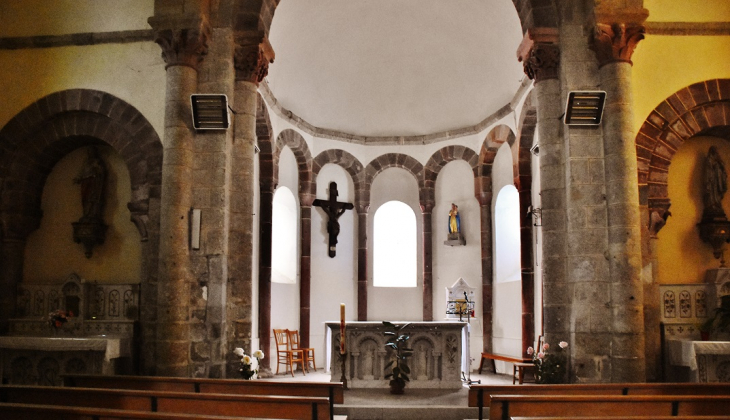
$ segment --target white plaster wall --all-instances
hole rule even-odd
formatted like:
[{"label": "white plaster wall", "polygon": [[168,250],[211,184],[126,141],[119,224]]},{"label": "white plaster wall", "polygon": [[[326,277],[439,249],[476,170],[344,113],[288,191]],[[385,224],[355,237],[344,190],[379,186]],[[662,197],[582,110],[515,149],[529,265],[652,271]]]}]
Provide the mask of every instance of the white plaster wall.
[{"label": "white plaster wall", "polygon": [[377,321],[385,320],[394,321],[421,321],[423,317],[422,268],[422,242],[418,240],[417,287],[411,288],[373,287],[372,268],[372,259],[373,217],[378,208],[383,204],[392,200],[397,200],[403,202],[412,208],[416,217],[418,238],[422,238],[422,220],[418,196],[418,185],[415,177],[405,170],[400,168],[389,168],[380,173],[373,181],[371,193],[371,203],[368,220],[368,320]]},{"label": "white plaster wall", "polygon": [[[452,286],[459,278],[463,278],[471,287],[475,288],[475,317],[471,321],[470,357],[477,360],[472,362],[471,370],[480,363],[478,356],[483,349],[481,266],[480,221],[480,211],[479,204],[474,195],[473,173],[468,163],[462,160],[449,162],[439,173],[435,186],[436,203],[433,210],[432,222],[433,294],[433,320],[441,320],[446,318],[446,288]],[[466,246],[449,246],[444,244],[448,233],[448,215],[452,202],[458,206],[461,220],[461,230],[466,240]]]},{"label": "white plaster wall", "polygon": [[[493,278],[493,339],[492,343],[494,352],[518,356],[522,353],[521,332],[522,319],[521,288],[521,281],[502,281],[496,277],[497,267],[500,263],[496,258],[496,245],[493,241],[493,255],[495,278]],[[499,149],[492,168],[492,191],[494,192],[492,205],[493,235],[494,241],[495,221],[495,204],[498,197],[498,192],[506,185],[513,185],[513,158],[509,146],[506,142]],[[511,364],[497,361],[496,365],[499,372],[506,373],[511,372]],[[518,262],[520,257],[517,255]]]},{"label": "white plaster wall", "polygon": [[[288,329],[299,330],[299,318],[300,298],[299,294],[300,286],[299,269],[297,269],[297,279],[296,284],[271,283],[271,323],[270,340],[271,346],[268,352],[269,355],[276,355],[276,344],[273,335],[273,329]],[[279,186],[285,186],[293,191],[298,191],[298,172],[295,158],[293,152],[287,147],[281,151],[279,163]],[[298,257],[300,254],[300,246],[298,243],[297,248],[297,267],[299,267]],[[297,224],[297,241],[299,241],[300,235],[300,224]],[[276,372],[275,359],[271,364],[272,369]],[[295,197],[297,200],[297,207],[299,207],[299,197]],[[272,252],[276,252],[275,247]]]},{"label": "white plaster wall", "polygon": [[[340,228],[335,258],[329,258],[328,250],[327,216],[321,208],[313,206],[311,214],[311,274],[310,347],[315,348],[315,361],[319,368],[325,368],[325,321],[340,321],[340,302],[346,305],[346,320],[351,321],[357,319],[357,300],[356,293],[357,271],[356,267],[357,257],[357,218],[354,210],[348,210],[339,218]],[[316,198],[325,200],[329,199],[329,182],[336,182],[339,196],[337,201],[354,203],[355,194],[353,182],[348,173],[338,165],[328,164],[323,166],[317,177]]]}]

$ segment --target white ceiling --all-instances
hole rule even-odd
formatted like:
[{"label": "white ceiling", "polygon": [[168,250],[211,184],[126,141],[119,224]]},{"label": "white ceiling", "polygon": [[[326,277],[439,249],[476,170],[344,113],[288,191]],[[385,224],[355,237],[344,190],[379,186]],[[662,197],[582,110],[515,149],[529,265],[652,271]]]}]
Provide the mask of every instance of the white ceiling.
[{"label": "white ceiling", "polygon": [[516,59],[516,51],[522,37],[519,19],[511,0],[284,0],[277,6],[270,33],[270,41],[276,53],[276,60],[269,68],[267,84],[281,105],[316,127],[362,136],[402,136],[430,134],[475,125],[510,102],[524,77],[522,66]]}]

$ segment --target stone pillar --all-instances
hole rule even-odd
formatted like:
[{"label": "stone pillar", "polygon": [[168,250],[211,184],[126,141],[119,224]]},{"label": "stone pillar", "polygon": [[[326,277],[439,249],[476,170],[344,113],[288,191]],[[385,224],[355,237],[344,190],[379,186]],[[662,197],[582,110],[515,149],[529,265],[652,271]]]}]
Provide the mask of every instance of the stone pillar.
[{"label": "stone pillar", "polygon": [[155,42],[161,46],[167,72],[166,87],[166,106],[163,145],[164,154],[162,170],[160,240],[159,262],[156,366],[158,375],[187,376],[191,375],[190,306],[190,291],[194,280],[189,269],[188,217],[192,202],[194,151],[190,96],[197,88],[197,67],[206,53],[209,28],[203,17],[175,20],[152,17],[149,24],[155,29]]},{"label": "stone pillar", "polygon": [[521,219],[520,237],[521,249],[522,324],[522,348],[523,356],[527,356],[526,349],[536,341],[534,334],[535,329],[534,320],[534,279],[533,244],[533,217],[528,212],[531,202],[531,175],[528,171],[526,175],[522,175],[522,167],[521,169],[520,181],[518,184],[520,203],[520,215],[530,215]]},{"label": "stone pillar", "polygon": [[567,211],[566,207],[565,150],[562,134],[561,114],[563,109],[558,72],[560,61],[560,53],[557,30],[550,28],[536,28],[528,31],[518,51],[519,60],[523,62],[524,69],[527,76],[535,81],[537,127],[540,158],[543,253],[543,321],[542,330],[548,342],[553,343],[563,340],[570,341],[570,309],[572,290],[567,280],[566,231]]},{"label": "stone pillar", "polygon": [[[253,306],[253,218],[254,174],[254,159],[256,138],[257,88],[268,72],[268,66],[274,59],[274,51],[266,38],[262,36],[253,37],[240,34],[236,36],[235,61],[236,74],[235,91],[235,135],[233,147],[232,176],[232,206],[231,235],[232,253],[235,245],[235,268],[233,261],[230,272],[229,281],[231,288],[228,305],[228,322],[236,327],[229,329],[230,351],[235,347],[243,347],[248,353],[256,349],[251,349]],[[273,199],[273,193],[270,189],[268,198],[261,195],[262,208],[268,205],[268,236],[263,231],[260,245],[262,254],[268,251],[268,271],[263,266],[260,275],[268,276],[268,280],[258,292],[265,294],[259,298],[259,314],[269,308],[263,324],[270,320],[271,232],[271,207]],[[260,347],[268,353],[269,325],[264,333],[260,324],[258,331],[262,340]],[[235,363],[229,363],[229,370],[235,370]],[[265,230],[267,225],[262,225]],[[261,221],[265,221],[266,215]]]},{"label": "stone pillar", "polygon": [[300,268],[300,335],[301,347],[305,348],[309,347],[310,321],[311,285],[311,207],[314,197],[310,194],[300,196],[301,208],[300,216],[301,230],[301,245]]},{"label": "stone pillar", "polygon": [[644,28],[638,24],[609,24],[597,23],[592,38],[592,46],[598,59],[599,67],[600,85],[606,92],[606,99],[603,122],[606,198],[608,221],[608,255],[612,321],[611,362],[611,382],[642,382],[646,380],[643,298],[640,216],[639,209],[637,164],[631,90],[631,56],[636,45],[643,38]]},{"label": "stone pillar", "polygon": [[432,249],[433,245],[432,234],[432,215],[433,203],[421,203],[423,230],[423,321],[433,321],[433,285],[432,262]]},{"label": "stone pillar", "polygon": [[368,302],[367,295],[367,288],[368,284],[367,275],[368,260],[367,255],[367,244],[368,214],[369,204],[358,203],[357,208],[358,216],[358,251],[357,270],[358,274],[357,285],[357,302],[358,300],[357,317],[357,321],[367,321],[367,306]]},{"label": "stone pillar", "polygon": [[[272,330],[271,325],[271,276],[272,268],[271,264],[272,256],[272,221],[273,199],[273,186],[271,182],[261,184],[259,216],[260,231],[259,240],[259,335],[260,348],[267,352],[270,348],[271,342],[270,338]],[[270,374],[271,364],[271,357],[266,357],[261,363],[261,369],[267,370]]]},{"label": "stone pillar", "polygon": [[[480,235],[481,249],[482,298],[483,314],[483,348],[485,352],[492,352],[492,342],[493,300],[493,292],[492,229],[492,213],[491,209],[492,193],[484,193],[478,197],[480,204],[480,221],[481,231]],[[482,180],[490,183],[489,189],[491,190],[491,177]]]}]

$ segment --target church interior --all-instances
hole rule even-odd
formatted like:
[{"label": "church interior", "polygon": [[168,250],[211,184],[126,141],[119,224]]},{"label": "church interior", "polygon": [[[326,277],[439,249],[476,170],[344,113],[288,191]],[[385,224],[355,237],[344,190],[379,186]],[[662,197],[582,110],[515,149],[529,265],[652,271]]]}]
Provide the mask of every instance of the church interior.
[{"label": "church interior", "polygon": [[[497,373],[513,375],[513,363],[531,361],[534,347],[565,355],[560,381],[572,384],[654,382],[730,382],[730,320],[707,330],[730,290],[727,172],[730,161],[730,2],[723,0],[367,0],[14,0],[0,2],[0,325],[0,376],[4,385],[60,385],[66,374],[119,374],[189,378],[239,378],[241,354],[264,353],[258,364],[258,377],[281,378],[277,330],[297,331],[301,347],[311,349],[312,369],[347,379],[352,387],[387,387],[382,321],[411,325],[411,389],[461,387],[465,376],[493,362]],[[702,354],[706,332],[713,347]]]}]

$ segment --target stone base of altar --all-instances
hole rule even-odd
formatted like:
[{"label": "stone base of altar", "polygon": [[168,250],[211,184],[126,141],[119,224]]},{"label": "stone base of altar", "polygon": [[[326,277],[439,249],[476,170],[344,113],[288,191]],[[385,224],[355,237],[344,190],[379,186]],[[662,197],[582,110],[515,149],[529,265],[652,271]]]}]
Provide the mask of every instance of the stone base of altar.
[{"label": "stone base of altar", "polygon": [[126,338],[100,337],[31,337],[0,337],[0,377],[3,383],[22,385],[33,385],[56,386],[62,385],[62,374],[114,374],[131,373],[131,340]]},{"label": "stone base of altar", "polygon": [[[461,388],[462,357],[467,323],[454,321],[452,322],[413,322],[402,332],[410,335],[409,346],[415,352],[408,362],[411,371],[407,388]],[[382,322],[346,322],[346,348],[345,371],[348,388],[389,388],[389,380],[384,378],[386,373],[384,368],[393,357],[392,351],[385,349],[386,338]],[[340,334],[338,322],[326,322],[328,341],[328,358],[332,381],[339,381],[342,376],[342,361],[339,351]],[[405,322],[393,322],[399,326]]]},{"label": "stone base of altar", "polygon": [[730,382],[730,342],[724,341],[667,340],[667,346],[669,367],[667,380],[673,382]]}]

